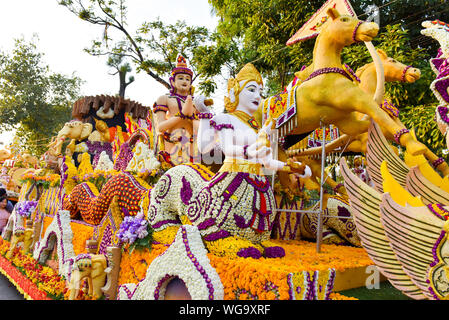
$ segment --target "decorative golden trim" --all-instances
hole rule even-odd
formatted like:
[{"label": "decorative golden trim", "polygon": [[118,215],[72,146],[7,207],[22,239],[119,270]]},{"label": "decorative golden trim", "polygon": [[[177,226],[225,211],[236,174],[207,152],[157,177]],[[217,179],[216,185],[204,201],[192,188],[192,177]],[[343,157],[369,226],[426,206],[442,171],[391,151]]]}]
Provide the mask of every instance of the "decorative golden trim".
[{"label": "decorative golden trim", "polygon": [[260,163],[255,163],[240,159],[226,159],[223,164],[219,171],[220,172],[240,172],[254,174],[259,175],[263,175],[262,166]]}]

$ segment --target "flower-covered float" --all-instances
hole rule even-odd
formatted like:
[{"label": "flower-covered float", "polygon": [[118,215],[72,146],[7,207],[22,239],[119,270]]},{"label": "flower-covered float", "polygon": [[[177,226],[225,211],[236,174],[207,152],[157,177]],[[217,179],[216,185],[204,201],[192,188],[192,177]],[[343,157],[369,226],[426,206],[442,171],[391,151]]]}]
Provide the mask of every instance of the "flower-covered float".
[{"label": "flower-covered float", "polygon": [[[391,149],[386,138],[377,124],[372,123],[370,127],[367,154],[367,170],[373,178],[373,184],[369,185],[351,172],[345,159],[341,159],[341,167],[358,231],[363,246],[380,270],[388,279],[393,286],[411,298],[416,299],[444,300],[448,298],[447,245],[449,192],[448,175],[437,172],[444,159],[429,161],[423,156],[414,156],[406,153],[403,160]],[[447,116],[449,103],[447,75],[447,47],[449,35],[446,23],[437,20],[423,22],[422,34],[433,38],[441,44],[437,56],[429,61],[436,76],[430,87],[440,105],[435,108],[435,120],[441,133],[447,137],[449,120]],[[366,205],[369,200],[370,206]]]},{"label": "flower-covered float", "polygon": [[[364,249],[357,246],[340,246],[324,243],[318,253],[313,242],[303,241],[304,219],[298,210],[310,207],[299,189],[292,195],[282,180],[272,185],[271,177],[277,171],[282,176],[306,181],[312,174],[311,166],[301,159],[273,158],[273,149],[279,141],[272,141],[272,129],[279,129],[284,135],[280,142],[287,148],[293,146],[290,135],[308,135],[320,126],[313,118],[305,129],[298,126],[307,112],[296,113],[296,102],[290,104],[278,113],[260,115],[263,105],[261,101],[262,78],[253,65],[247,64],[228,83],[224,113],[212,114],[206,97],[192,96],[190,71],[181,57],[172,75],[172,91],[150,108],[130,100],[107,96],[84,97],[74,104],[72,118],[50,143],[42,168],[29,174],[23,182],[17,204],[0,239],[0,269],[28,299],[146,299],[249,300],[339,299],[338,291],[364,285],[367,278],[366,268],[374,264]],[[316,88],[315,84],[346,91],[366,102],[366,113],[386,120],[388,131],[413,154],[424,152],[426,147],[416,141],[385,113],[379,113],[372,97],[363,92],[343,67],[334,69],[324,65],[325,60],[317,59],[317,63],[301,88],[292,86],[291,101],[304,101],[305,88]],[[357,20],[347,1],[340,1],[335,9],[333,1],[328,1],[313,19],[329,19],[320,31],[317,47],[339,35],[338,47],[372,39],[377,33],[376,24]],[[329,206],[348,216],[349,201],[341,194],[334,197],[346,205]],[[193,160],[198,157],[202,160],[224,159],[223,163],[211,165],[209,160],[178,163],[175,159]],[[310,218],[307,231],[316,234],[317,227]],[[356,231],[347,225],[339,228],[356,235]],[[188,143],[187,149],[175,147],[184,140]],[[346,132],[343,125],[342,133],[353,135],[366,132]],[[347,21],[343,24],[340,18],[344,15]],[[337,112],[348,112],[334,106]],[[184,129],[180,137],[176,129]],[[309,108],[316,102],[308,100]],[[335,191],[342,192],[338,183]]]}]

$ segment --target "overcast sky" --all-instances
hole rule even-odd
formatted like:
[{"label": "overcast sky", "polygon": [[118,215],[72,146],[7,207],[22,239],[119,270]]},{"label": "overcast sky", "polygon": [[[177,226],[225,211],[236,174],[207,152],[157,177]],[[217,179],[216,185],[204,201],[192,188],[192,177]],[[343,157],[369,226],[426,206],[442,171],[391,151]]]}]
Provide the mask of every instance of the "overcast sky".
[{"label": "overcast sky", "polygon": [[[114,95],[118,93],[119,83],[118,76],[112,76],[107,73],[112,71],[106,65],[106,57],[93,57],[82,50],[90,46],[91,40],[100,39],[104,31],[101,27],[83,21],[70,12],[67,8],[59,5],[57,0],[16,0],[12,1],[2,1],[0,16],[0,50],[10,51],[14,44],[13,39],[24,37],[28,41],[32,39],[33,33],[39,36],[38,51],[44,53],[44,62],[50,67],[51,71],[68,75],[73,73],[85,81],[81,90],[83,96],[103,94]],[[127,0],[129,29],[134,31],[135,27],[146,21],[153,21],[159,16],[164,23],[174,23],[178,20],[184,20],[189,25],[205,26],[210,30],[215,29],[218,19],[211,14],[211,7],[206,0]],[[157,97],[167,91],[163,86],[144,73],[134,74],[137,80],[127,88],[126,94],[127,98],[137,101],[147,106],[151,106]],[[11,134],[0,134],[0,141],[7,145],[11,139]]]}]

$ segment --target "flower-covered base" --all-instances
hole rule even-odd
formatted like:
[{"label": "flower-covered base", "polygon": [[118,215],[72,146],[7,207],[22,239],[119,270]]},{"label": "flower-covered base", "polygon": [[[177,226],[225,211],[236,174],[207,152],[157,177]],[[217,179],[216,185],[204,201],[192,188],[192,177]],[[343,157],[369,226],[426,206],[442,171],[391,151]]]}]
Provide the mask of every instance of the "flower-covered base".
[{"label": "flower-covered base", "polygon": [[35,259],[41,263],[45,263],[51,252],[56,246],[59,259],[59,268],[61,275],[68,276],[70,271],[69,258],[75,256],[72,243],[73,233],[70,224],[70,212],[65,210],[60,210],[52,222],[39,242],[35,246],[33,254],[34,259]]},{"label": "flower-covered base", "polygon": [[147,270],[145,279],[136,286],[125,284],[119,290],[119,298],[122,300],[126,299],[141,300],[149,299],[154,300],[164,299],[166,288],[169,282],[173,279],[177,277],[184,281],[192,299],[197,300],[223,300],[223,286],[217,273],[211,265],[202,241],[199,231],[196,227],[187,225],[180,228],[176,236],[175,240],[165,252],[152,261]]},{"label": "flower-covered base", "polygon": [[[209,252],[207,256],[211,266],[218,275],[224,290],[223,300],[278,300],[309,299],[313,300],[330,299],[334,284],[339,275],[352,274],[352,270],[356,270],[372,265],[372,262],[364,250],[359,248],[323,244],[321,253],[316,254],[316,243],[297,241],[270,240],[262,243],[265,247],[276,248],[282,248],[286,255],[281,258],[265,258],[239,257],[236,253],[232,257],[228,255],[219,256]],[[126,250],[122,256],[119,281],[121,299],[132,299],[144,281],[151,276],[153,262],[163,258],[167,265],[160,265],[163,271],[156,271],[158,275],[158,280],[153,280],[153,288],[163,279],[164,286],[176,277],[185,281],[179,272],[170,272],[166,270],[179,270],[178,261],[184,261],[183,258],[167,262],[164,257],[169,251],[171,246],[159,244],[153,244],[152,250],[134,250],[131,255]],[[159,299],[164,299],[160,289]],[[197,274],[193,268],[190,273]],[[167,279],[163,278],[168,274]],[[152,299],[148,297],[144,299]]]}]

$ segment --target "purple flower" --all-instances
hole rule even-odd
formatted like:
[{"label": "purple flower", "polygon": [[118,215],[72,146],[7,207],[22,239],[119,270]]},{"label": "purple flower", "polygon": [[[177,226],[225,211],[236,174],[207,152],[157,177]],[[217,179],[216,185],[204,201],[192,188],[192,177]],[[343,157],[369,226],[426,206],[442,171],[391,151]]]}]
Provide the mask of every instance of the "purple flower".
[{"label": "purple flower", "polygon": [[36,201],[25,201],[18,203],[15,208],[17,213],[21,216],[26,218],[30,217],[31,213],[34,211],[37,206],[38,202]]},{"label": "purple flower", "polygon": [[240,249],[238,253],[237,252],[237,256],[245,258],[249,258],[250,257],[255,259],[259,259],[262,255],[260,251],[254,247],[250,247],[246,248]]},{"label": "purple flower", "polygon": [[274,247],[269,247],[265,248],[265,252],[264,253],[265,257],[270,258],[275,258],[284,257],[285,255],[285,251],[282,247],[276,246],[272,246]]},{"label": "purple flower", "polygon": [[143,214],[139,214],[135,216],[129,216],[125,217],[120,226],[118,235],[116,236],[122,241],[130,244],[134,243],[137,239],[141,239],[145,238],[148,234],[147,228],[148,222],[144,219]]}]

